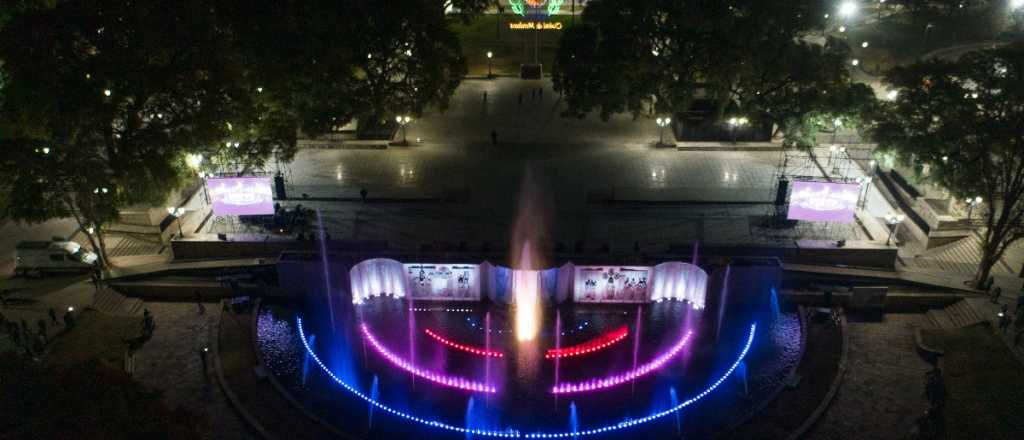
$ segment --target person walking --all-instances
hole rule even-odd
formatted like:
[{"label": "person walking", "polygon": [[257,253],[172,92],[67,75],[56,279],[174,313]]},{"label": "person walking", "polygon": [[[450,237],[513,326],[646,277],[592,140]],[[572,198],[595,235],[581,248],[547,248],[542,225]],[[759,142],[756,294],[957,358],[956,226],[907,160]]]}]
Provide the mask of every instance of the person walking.
[{"label": "person walking", "polygon": [[524,92],[520,91],[518,97],[518,105],[521,107],[523,99],[523,93]]},{"label": "person walking", "polygon": [[201,360],[204,377],[206,375],[208,370],[207,359],[208,350],[210,350],[206,347],[203,347],[203,348],[199,350],[199,355]]},{"label": "person walking", "polygon": [[59,322],[58,322],[56,313],[54,308],[49,306],[48,310],[48,314],[52,325],[58,325]]},{"label": "person walking", "polygon": [[1002,291],[1001,287],[997,286],[995,286],[992,291],[991,297],[990,298],[990,302],[994,304],[998,304],[999,299],[1001,295]]},{"label": "person walking", "polygon": [[539,100],[543,101],[543,87],[539,87],[538,90],[538,92]]},{"label": "person walking", "polygon": [[496,130],[492,128],[491,135],[492,145],[493,147],[497,147],[498,143],[498,134]]},{"label": "person walking", "polygon": [[1011,322],[1011,319],[1007,313],[1003,312],[1004,313],[1000,313],[999,322],[999,327],[1001,333],[1005,334]]},{"label": "person walking", "polygon": [[486,103],[488,99],[488,93],[489,92],[485,91],[483,93],[483,99],[484,103]]},{"label": "person walking", "polygon": [[362,203],[366,203],[367,202],[368,192],[366,188],[361,188],[360,192],[359,192],[361,199]]}]

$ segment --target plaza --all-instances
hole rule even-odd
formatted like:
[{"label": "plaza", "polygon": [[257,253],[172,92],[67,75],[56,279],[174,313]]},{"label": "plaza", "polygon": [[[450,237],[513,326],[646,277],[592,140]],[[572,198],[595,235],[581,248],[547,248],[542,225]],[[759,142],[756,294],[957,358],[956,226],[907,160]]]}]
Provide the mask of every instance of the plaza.
[{"label": "plaza", "polygon": [[1022,98],[1012,86],[1024,57],[1021,2],[983,1],[950,9],[902,2],[770,1],[722,5],[540,0],[368,3],[295,5],[265,1],[247,9],[221,0],[169,10],[158,4],[103,0],[95,7],[69,0],[48,5],[19,5],[0,19],[0,139],[7,151],[0,166],[0,377],[0,438],[405,439],[555,438],[574,439],[929,439],[1020,438],[1024,380],[1024,168],[1010,105]]}]

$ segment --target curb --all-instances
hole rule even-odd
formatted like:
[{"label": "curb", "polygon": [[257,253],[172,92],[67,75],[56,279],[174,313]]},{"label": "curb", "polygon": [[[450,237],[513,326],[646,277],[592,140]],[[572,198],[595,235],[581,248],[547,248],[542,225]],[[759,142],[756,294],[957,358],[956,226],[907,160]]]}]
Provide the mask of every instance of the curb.
[{"label": "curb", "polygon": [[847,321],[845,313],[842,309],[838,309],[843,312],[840,318],[840,331],[842,335],[842,351],[836,376],[828,392],[820,404],[804,423],[789,435],[786,440],[796,440],[804,437],[830,406],[842,383],[848,366],[849,336],[847,329]]},{"label": "curb", "polygon": [[219,349],[219,339],[220,325],[222,324],[224,299],[221,302],[221,308],[217,323],[217,333],[216,337],[211,338],[211,346],[214,353],[213,360],[216,379],[222,391],[227,398],[231,406],[250,428],[257,432],[260,437],[269,440],[274,439],[266,430],[245,408],[237,396],[230,387],[224,377],[223,370],[221,364]]}]

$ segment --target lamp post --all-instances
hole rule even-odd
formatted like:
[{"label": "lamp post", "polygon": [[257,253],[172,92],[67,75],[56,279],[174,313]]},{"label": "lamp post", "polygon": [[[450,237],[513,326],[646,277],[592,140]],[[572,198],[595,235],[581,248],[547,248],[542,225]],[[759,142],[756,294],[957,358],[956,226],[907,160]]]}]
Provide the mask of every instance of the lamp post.
[{"label": "lamp post", "polygon": [[179,235],[178,233],[179,238],[183,238],[181,223],[181,218],[186,211],[184,208],[178,207],[167,207],[168,213],[176,219],[178,224],[178,229]]},{"label": "lamp post", "polygon": [[967,220],[970,221],[972,216],[973,209],[978,205],[982,203],[983,199],[980,195],[974,198],[967,198],[965,203],[969,206]]},{"label": "lamp post", "polygon": [[862,210],[866,204],[866,199],[868,194],[868,190],[872,179],[870,176],[863,176],[857,178],[857,182],[861,185],[861,189],[860,194],[858,200],[858,208],[859,206]]},{"label": "lamp post", "polygon": [[838,10],[838,14],[845,20],[847,21],[855,15],[859,6],[853,1],[846,1],[841,3]]},{"label": "lamp post", "polygon": [[659,127],[659,140],[658,145],[660,146],[664,145],[663,138],[664,129],[671,123],[671,117],[656,117],[656,123]]},{"label": "lamp post", "polygon": [[730,127],[730,131],[733,144],[737,143],[736,134],[736,128],[740,126],[744,126],[749,123],[748,119],[744,117],[732,117],[727,121]]},{"label": "lamp post", "polygon": [[493,78],[492,67],[493,56],[493,52],[489,50],[486,54],[488,61],[488,79]]},{"label": "lamp post", "polygon": [[890,233],[887,239],[886,245],[889,246],[891,245],[891,240],[898,230],[901,223],[905,220],[905,216],[900,214],[895,214],[889,213],[885,218],[888,225],[890,229]]},{"label": "lamp post", "polygon": [[403,139],[402,140],[402,145],[407,145],[407,136],[406,127],[412,120],[411,116],[404,115],[406,116],[396,116],[396,122],[401,126]]}]

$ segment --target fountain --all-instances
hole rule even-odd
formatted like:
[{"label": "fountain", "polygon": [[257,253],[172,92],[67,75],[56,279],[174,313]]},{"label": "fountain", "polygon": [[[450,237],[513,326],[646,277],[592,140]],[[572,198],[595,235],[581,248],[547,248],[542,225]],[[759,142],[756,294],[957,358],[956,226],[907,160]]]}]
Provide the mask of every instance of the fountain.
[{"label": "fountain", "polygon": [[[679,402],[676,389],[674,386],[669,388],[671,407],[674,408],[679,406]],[[674,415],[676,428],[676,432],[677,436],[682,436],[681,427],[681,413],[677,411]]]},{"label": "fountain", "polygon": [[769,312],[770,312],[769,319],[769,324],[774,324],[778,320],[780,312],[780,306],[776,288],[772,286],[770,295]]},{"label": "fountain", "polygon": [[[302,373],[301,382],[304,387],[306,386],[308,376],[310,368],[310,357],[308,351],[304,355]],[[315,348],[315,344],[316,336],[311,334],[308,338],[308,342],[310,346]]]},{"label": "fountain", "polygon": [[741,381],[743,385],[743,390],[744,396],[748,396],[749,394],[747,375],[747,365],[745,361],[739,362],[735,371],[737,379]]},{"label": "fountain", "polygon": [[726,267],[722,282],[721,293],[719,299],[719,307],[716,325],[715,341],[718,341],[720,336],[722,323],[724,317],[724,313],[728,302],[728,288],[731,271],[731,264],[726,266]]},{"label": "fountain", "polygon": [[474,397],[471,396],[468,401],[466,410],[465,415],[465,427],[467,431],[465,435],[466,440],[471,440],[473,436],[471,430],[474,429],[473,421],[474,403],[475,402]]},{"label": "fountain", "polygon": [[534,246],[546,239],[544,210],[539,199],[542,192],[533,179],[532,173],[528,168],[523,179],[516,219],[513,226],[511,248],[513,252],[510,260],[513,264],[512,282],[515,334],[518,341],[523,342],[533,341],[537,335],[541,321],[540,300],[541,289],[540,272],[544,267],[540,254]]},{"label": "fountain", "polygon": [[331,286],[328,262],[329,258],[327,253],[325,233],[321,213],[319,209],[317,209],[317,216],[322,264],[325,287],[325,291],[324,295],[328,305],[328,310],[330,314],[330,321],[332,332],[336,331],[334,307],[333,306],[333,301],[331,297]]},{"label": "fountain", "polygon": [[[638,305],[637,310],[635,328],[635,332],[632,363],[632,370],[636,371],[638,364],[639,348],[641,340],[642,311],[642,307]],[[631,385],[631,393],[635,394],[635,385],[636,379],[634,378]]]},{"label": "fountain", "polygon": [[[562,332],[561,315],[560,311],[556,310],[556,318],[554,331],[555,341],[555,349],[556,351],[561,349],[561,334]],[[559,383],[560,357],[555,357],[554,362],[554,383]],[[557,402],[558,394],[554,396],[557,410]]]},{"label": "fountain", "polygon": [[[379,379],[377,375],[374,374],[371,387],[371,398],[376,401],[379,397]],[[369,405],[368,414],[368,430],[372,430],[373,420],[373,416],[375,407],[373,405]]]},{"label": "fountain", "polygon": [[579,427],[577,409],[575,401],[571,402],[569,407],[570,411],[570,420],[569,427],[572,434],[572,439],[575,440],[579,439]]}]

